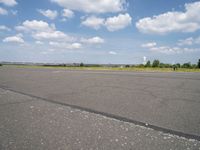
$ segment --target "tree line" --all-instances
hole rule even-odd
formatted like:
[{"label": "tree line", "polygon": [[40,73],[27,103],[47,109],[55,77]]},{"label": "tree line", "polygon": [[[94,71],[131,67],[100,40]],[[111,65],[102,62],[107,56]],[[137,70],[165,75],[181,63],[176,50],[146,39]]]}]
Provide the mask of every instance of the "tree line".
[{"label": "tree line", "polygon": [[175,68],[173,67],[178,68],[192,68],[190,69],[196,68],[200,68],[200,58],[197,63],[198,64],[192,64],[189,62],[181,64],[180,63],[172,64],[163,63],[161,62],[157,59],[155,59],[151,64],[151,61],[147,61],[147,63],[143,66],[146,67],[150,67],[157,68],[155,67],[164,68]]},{"label": "tree line", "polygon": [[[173,64],[163,63],[161,62],[157,59],[155,59],[155,61],[154,59],[152,63],[149,59],[146,64],[134,65],[116,65],[118,64],[114,65],[108,64],[109,65],[93,64],[76,63],[70,64],[46,64],[40,65],[38,66],[51,67],[106,67],[104,66],[111,67],[119,67],[123,66],[127,68],[130,67],[143,67],[141,68],[145,67],[160,68],[175,68],[173,69],[182,68],[188,68],[192,69],[199,68],[200,70],[200,58],[197,63],[198,64],[192,64],[189,62],[181,64],[179,63]],[[0,63],[0,67],[1,66],[4,64]],[[22,64],[25,65],[27,64]]]}]

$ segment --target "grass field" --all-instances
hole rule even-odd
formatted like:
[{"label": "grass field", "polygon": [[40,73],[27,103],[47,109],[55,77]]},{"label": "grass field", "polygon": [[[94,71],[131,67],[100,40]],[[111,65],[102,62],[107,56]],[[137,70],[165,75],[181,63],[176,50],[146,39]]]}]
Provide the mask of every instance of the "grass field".
[{"label": "grass field", "polygon": [[113,71],[129,71],[144,72],[200,72],[200,69],[193,69],[183,68],[179,68],[175,71],[172,69],[174,68],[156,68],[148,67],[150,68],[146,67],[127,67],[129,68],[122,67],[124,68],[118,67],[70,67],[54,66],[42,66],[26,65],[4,65],[6,68],[6,66],[22,68],[39,68],[54,69],[58,69],[75,70],[96,70]]}]

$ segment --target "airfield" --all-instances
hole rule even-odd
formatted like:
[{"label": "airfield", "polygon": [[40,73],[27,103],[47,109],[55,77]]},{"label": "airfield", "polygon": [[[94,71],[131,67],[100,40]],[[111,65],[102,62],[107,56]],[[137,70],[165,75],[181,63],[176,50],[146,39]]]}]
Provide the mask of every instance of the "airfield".
[{"label": "airfield", "polygon": [[48,149],[52,150],[59,149],[182,149],[199,149],[200,145],[200,73],[168,72],[142,72],[120,71],[76,70],[49,68],[23,68],[2,66],[0,69],[0,149]]}]

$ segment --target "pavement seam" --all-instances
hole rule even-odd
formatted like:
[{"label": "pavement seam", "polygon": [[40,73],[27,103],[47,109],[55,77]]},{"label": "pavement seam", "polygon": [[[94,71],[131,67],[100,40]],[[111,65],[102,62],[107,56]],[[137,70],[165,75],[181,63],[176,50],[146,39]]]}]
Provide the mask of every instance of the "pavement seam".
[{"label": "pavement seam", "polygon": [[136,125],[142,126],[148,128],[165,133],[174,135],[185,138],[190,139],[194,139],[200,141],[200,136],[198,135],[190,134],[178,131],[165,128],[150,124],[149,124],[135,120],[120,116],[108,113],[95,110],[92,109],[79,106],[70,104],[68,104],[61,102],[45,98],[37,96],[30,94],[15,90],[11,88],[4,86],[0,85],[0,88],[6,90],[8,90],[12,92],[20,94],[43,101],[55,104],[69,107],[73,109],[78,109],[78,110],[87,112],[104,116],[109,118],[118,120],[123,122],[132,123]]}]

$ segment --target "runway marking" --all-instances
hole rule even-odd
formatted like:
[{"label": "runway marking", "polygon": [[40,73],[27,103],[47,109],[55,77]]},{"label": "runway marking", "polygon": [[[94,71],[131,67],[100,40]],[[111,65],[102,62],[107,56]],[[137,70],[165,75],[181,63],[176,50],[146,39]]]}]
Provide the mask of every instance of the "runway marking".
[{"label": "runway marking", "polygon": [[95,110],[92,109],[79,106],[70,104],[68,104],[61,102],[53,100],[40,97],[30,94],[15,90],[11,88],[4,86],[0,85],[0,88],[6,90],[8,90],[12,92],[20,94],[34,98],[40,100],[48,102],[55,104],[69,107],[73,109],[78,109],[78,110],[87,112],[104,116],[109,118],[114,119],[125,122],[132,123],[136,125],[139,125],[148,128],[165,133],[175,135],[181,137],[183,137],[189,139],[194,139],[200,141],[200,136],[192,134],[190,134],[178,131],[165,128],[150,124],[145,123],[140,121],[135,120],[120,116],[113,114],[108,113]]}]

